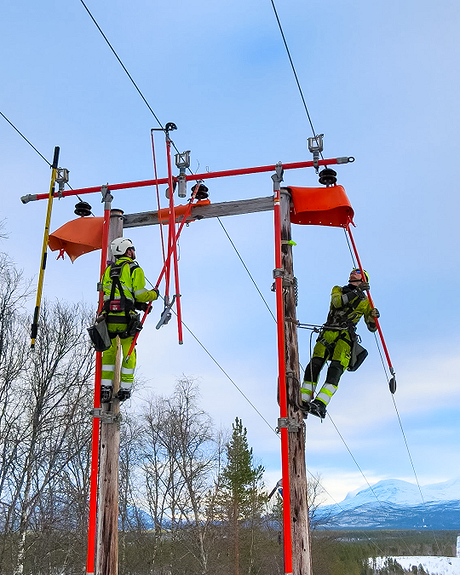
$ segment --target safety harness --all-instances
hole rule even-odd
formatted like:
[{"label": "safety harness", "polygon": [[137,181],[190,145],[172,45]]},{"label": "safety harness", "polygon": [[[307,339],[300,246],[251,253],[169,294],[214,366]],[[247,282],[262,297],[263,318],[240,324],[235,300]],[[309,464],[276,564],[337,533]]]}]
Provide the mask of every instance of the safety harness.
[{"label": "safety harness", "polygon": [[[120,278],[125,265],[129,265],[130,275],[131,277],[135,269],[140,268],[136,262],[123,261],[118,264],[114,263],[110,265],[110,269],[109,276],[112,282],[111,290],[109,299],[104,302],[103,310],[105,312],[107,324],[126,324],[126,329],[122,331],[115,331],[109,330],[110,337],[114,337],[118,335],[123,338],[130,337],[142,329],[139,314],[134,311],[137,309],[146,309],[147,303],[136,302],[133,293],[133,301],[126,297],[122,283]],[[116,297],[115,293],[118,288],[120,298]],[[120,314],[124,311],[124,315]]]},{"label": "safety harness", "polygon": [[[326,348],[330,357],[332,357],[337,341],[342,340],[349,344],[351,348],[351,356],[349,365],[347,369],[351,371],[357,370],[369,353],[360,344],[361,338],[356,332],[356,323],[353,322],[354,316],[354,312],[362,300],[358,296],[341,309],[332,308],[329,313],[326,323],[323,325],[317,340],[320,343]],[[339,331],[340,333],[334,342],[328,342],[323,335],[325,331]],[[342,294],[348,293],[353,290],[347,286],[342,287]]]}]

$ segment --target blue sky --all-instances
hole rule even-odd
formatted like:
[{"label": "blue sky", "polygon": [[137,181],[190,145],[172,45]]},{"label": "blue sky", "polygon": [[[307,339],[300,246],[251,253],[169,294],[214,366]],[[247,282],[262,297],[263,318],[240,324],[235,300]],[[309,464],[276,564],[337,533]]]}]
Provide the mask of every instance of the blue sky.
[{"label": "blue sky", "polygon": [[[454,1],[341,1],[305,2],[283,0],[276,5],[316,131],[325,134],[325,157],[355,156],[356,162],[339,168],[338,182],[344,186],[355,210],[355,237],[364,266],[370,272],[372,293],[397,375],[396,403],[421,485],[460,477],[458,450],[460,388],[459,384],[458,225],[459,198],[456,171],[459,153],[458,74],[460,7]],[[311,133],[269,0],[233,3],[116,1],[95,0],[87,4],[162,123],[175,122],[174,142],[181,151],[190,149],[193,171],[213,171],[312,159],[305,142]],[[72,188],[153,178],[150,128],[158,126],[78,0],[67,2],[21,0],[1,3],[0,33],[1,61],[0,109],[50,161],[56,144],[61,147],[60,165],[69,169]],[[274,322],[252,285],[218,221],[196,222],[184,230],[180,248],[180,277],[184,321],[274,427],[278,416],[276,400],[276,335]],[[146,383],[129,408],[140,406],[149,393],[169,393],[182,373],[199,379],[204,407],[219,426],[229,428],[236,415],[242,418],[255,453],[267,469],[266,481],[270,488],[279,476],[279,440],[186,331],[184,345],[179,347],[173,322],[158,332],[152,315],[139,341],[139,369]],[[357,373],[344,375],[328,412],[370,483],[390,477],[415,481],[373,337],[360,328],[369,357]],[[0,187],[9,240],[2,244],[29,278],[38,274],[46,202],[21,205],[21,195],[48,192],[50,172],[45,163],[1,117]],[[322,323],[326,318],[331,286],[345,283],[352,263],[342,230],[293,226],[294,264],[299,283],[298,319],[305,323]],[[365,482],[331,421],[308,420],[307,468],[322,475],[324,486],[337,501]],[[222,219],[225,226],[272,309],[273,215],[265,213]],[[99,255],[91,254],[72,263],[50,257],[46,274],[45,297],[95,302]],[[207,181],[213,202],[271,195],[270,173]],[[154,283],[162,265],[158,228],[129,230],[145,273]],[[117,191],[114,204],[128,213],[157,209],[154,189]],[[52,230],[74,217],[72,198],[54,202]],[[285,173],[285,185],[316,186],[317,179],[313,169]],[[309,332],[298,333],[302,365],[309,360]],[[163,141],[156,139],[160,177],[166,175]],[[85,196],[101,216],[100,197]]]}]

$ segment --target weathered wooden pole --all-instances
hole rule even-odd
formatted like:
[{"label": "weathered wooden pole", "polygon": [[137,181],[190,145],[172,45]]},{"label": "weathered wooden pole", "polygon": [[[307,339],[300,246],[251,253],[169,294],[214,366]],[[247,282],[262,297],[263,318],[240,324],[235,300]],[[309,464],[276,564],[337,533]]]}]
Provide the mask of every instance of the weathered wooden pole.
[{"label": "weathered wooden pole", "polygon": [[305,450],[305,426],[302,414],[298,408],[300,389],[300,375],[297,330],[296,308],[297,302],[297,286],[294,274],[291,235],[290,208],[291,196],[287,188],[281,188],[281,240],[284,302],[285,354],[289,459],[290,494],[292,537],[292,553],[293,575],[311,575],[312,571],[308,504]]},{"label": "weathered wooden pole", "polygon": [[[120,431],[120,412],[118,399],[113,399],[110,403],[102,403],[100,449],[99,496],[97,526],[97,540],[96,575],[118,575],[118,482]],[[109,247],[114,238],[123,236],[123,211],[112,208],[109,235]],[[120,388],[120,345],[118,350],[113,383],[113,396]]]}]

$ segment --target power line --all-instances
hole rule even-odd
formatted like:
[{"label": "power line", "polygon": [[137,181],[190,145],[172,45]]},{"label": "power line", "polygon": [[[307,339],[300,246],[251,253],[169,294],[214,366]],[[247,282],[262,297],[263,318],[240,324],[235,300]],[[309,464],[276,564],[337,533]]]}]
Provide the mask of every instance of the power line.
[{"label": "power line", "polygon": [[277,322],[276,318],[263,295],[256,282],[250,271],[244,261],[235,244],[231,238],[229,234],[221,220],[218,216],[217,219],[227,237],[236,253],[253,284],[258,293],[267,309],[275,322]]},{"label": "power line", "polygon": [[48,161],[44,155],[40,153],[40,152],[25,136],[1,111],[0,110],[0,114],[11,126],[29,145],[48,165],[50,168],[52,164]]},{"label": "power line", "polygon": [[287,54],[294,76],[299,92],[312,132],[313,136],[316,137],[316,133],[306,102],[303,92],[296,70],[287,42],[279,16],[275,5],[274,0],[271,0],[271,3],[284,44]]},{"label": "power line", "polygon": [[[220,370],[238,391],[270,429],[272,431],[277,435],[275,430],[268,421],[257,408],[254,404],[246,395],[217,360],[206,347],[199,339],[189,327],[181,320],[182,325],[190,334],[210,358]],[[146,278],[145,279],[153,288],[153,284]],[[171,308],[172,313],[173,313],[177,316],[175,310]]]},{"label": "power line", "polygon": [[154,117],[160,127],[164,130],[164,128],[162,124],[152,108],[144,95],[120,58],[114,48],[101,28],[93,15],[83,0],[79,0],[85,9],[95,25],[104,39],[126,74],[139,94],[151,113]]}]

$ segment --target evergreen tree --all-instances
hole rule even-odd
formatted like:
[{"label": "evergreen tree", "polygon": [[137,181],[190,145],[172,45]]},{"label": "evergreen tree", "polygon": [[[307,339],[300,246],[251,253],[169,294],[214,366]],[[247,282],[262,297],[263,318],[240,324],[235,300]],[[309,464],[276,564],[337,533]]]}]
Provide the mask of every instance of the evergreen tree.
[{"label": "evergreen tree", "polygon": [[247,429],[243,427],[242,421],[237,417],[232,425],[233,432],[230,440],[226,446],[226,456],[227,462],[221,474],[220,481],[220,493],[218,497],[218,503],[223,517],[228,523],[233,543],[233,558],[235,575],[239,575],[241,532],[243,526],[249,537],[249,541],[247,557],[247,572],[252,572],[254,560],[254,536],[256,524],[260,522],[260,518],[267,499],[266,495],[262,493],[263,484],[262,479],[264,469],[262,465],[254,465],[252,448],[249,448],[247,438]]}]

